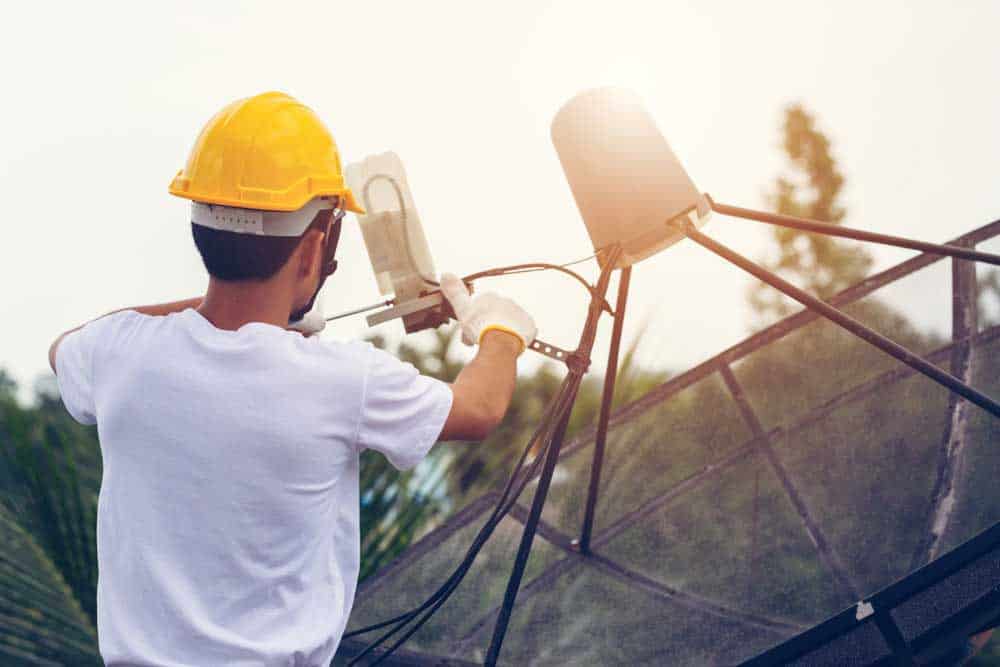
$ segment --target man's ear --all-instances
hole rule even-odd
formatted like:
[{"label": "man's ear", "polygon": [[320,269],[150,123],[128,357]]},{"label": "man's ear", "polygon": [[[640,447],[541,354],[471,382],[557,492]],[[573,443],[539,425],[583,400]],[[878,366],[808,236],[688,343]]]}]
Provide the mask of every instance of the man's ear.
[{"label": "man's ear", "polygon": [[323,253],[323,242],[324,236],[322,232],[316,229],[310,229],[306,233],[302,240],[298,249],[299,255],[299,275],[304,278],[314,272],[319,273],[322,267]]}]

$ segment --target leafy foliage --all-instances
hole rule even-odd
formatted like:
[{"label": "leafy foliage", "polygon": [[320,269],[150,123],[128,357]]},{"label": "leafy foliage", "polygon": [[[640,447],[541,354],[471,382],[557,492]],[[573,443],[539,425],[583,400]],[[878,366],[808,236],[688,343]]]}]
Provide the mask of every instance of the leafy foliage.
[{"label": "leafy foliage", "polygon": [[[839,202],[845,180],[832,155],[829,139],[816,127],[814,117],[800,105],[794,104],[785,109],[783,125],[783,146],[791,168],[791,174],[778,177],[768,196],[769,206],[778,213],[838,224],[843,221],[846,211]],[[824,299],[861,280],[871,267],[872,259],[869,253],[855,243],[850,245],[831,237],[780,227],[773,227],[770,234],[776,243],[777,257],[764,258],[762,265],[787,277],[804,289]],[[747,294],[758,316],[785,316],[798,307],[768,286],[755,283]]]},{"label": "leafy foliage", "polygon": [[97,578],[95,530],[96,487],[94,475],[82,474],[74,461],[79,452],[90,465],[97,464],[94,430],[82,428],[68,417],[58,401],[42,395],[36,408],[24,408],[14,399],[15,384],[7,379],[0,389],[0,520],[0,591],[0,618],[0,655],[11,661],[80,665],[101,664],[96,649],[96,584]]}]

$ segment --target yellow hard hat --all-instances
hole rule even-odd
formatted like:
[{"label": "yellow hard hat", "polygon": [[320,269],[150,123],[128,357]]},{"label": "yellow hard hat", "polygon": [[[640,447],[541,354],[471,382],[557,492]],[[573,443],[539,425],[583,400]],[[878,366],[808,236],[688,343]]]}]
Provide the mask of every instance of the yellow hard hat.
[{"label": "yellow hard hat", "polygon": [[170,194],[200,202],[244,208],[278,211],[298,210],[314,198],[324,196],[342,197],[344,208],[355,213],[365,213],[344,181],[339,153],[332,135],[312,110],[288,95],[278,92],[268,92],[229,104],[209,120],[199,135],[184,167],[173,180],[169,188]]}]

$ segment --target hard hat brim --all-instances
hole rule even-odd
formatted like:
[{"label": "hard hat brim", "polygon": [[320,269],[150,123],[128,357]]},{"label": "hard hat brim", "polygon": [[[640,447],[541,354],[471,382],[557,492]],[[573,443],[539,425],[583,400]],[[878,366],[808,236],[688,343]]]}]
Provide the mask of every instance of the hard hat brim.
[{"label": "hard hat brim", "polygon": [[215,192],[198,192],[191,189],[191,180],[184,176],[184,170],[180,170],[169,187],[170,194],[202,203],[274,211],[293,211],[301,208],[314,198],[325,196],[337,196],[343,198],[345,210],[358,214],[366,214],[365,209],[359,205],[352,191],[345,186],[331,183],[323,183],[320,179],[308,178],[301,179],[286,190],[280,191],[241,187],[239,191],[239,197],[227,197]]}]

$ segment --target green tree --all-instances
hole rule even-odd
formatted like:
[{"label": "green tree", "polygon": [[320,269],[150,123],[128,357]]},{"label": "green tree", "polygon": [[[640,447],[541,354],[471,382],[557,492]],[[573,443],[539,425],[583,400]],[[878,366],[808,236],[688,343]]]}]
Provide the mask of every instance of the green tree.
[{"label": "green tree", "polygon": [[[844,179],[831,152],[830,140],[817,127],[813,116],[799,103],[785,108],[782,129],[783,138],[782,145],[789,162],[790,173],[778,177],[767,196],[768,204],[775,212],[839,224],[847,213],[840,202]],[[780,227],[772,227],[771,234],[777,245],[777,256],[765,257],[761,263],[766,267],[783,275],[811,293],[826,298],[863,279],[873,263],[870,254],[857,244],[848,244],[831,237]],[[797,306],[767,285],[755,282],[749,291],[749,301],[758,317],[768,320],[791,313]]]},{"label": "green tree", "polygon": [[96,495],[100,474],[95,430],[73,423],[56,397],[39,395],[35,406],[21,406],[16,399],[16,385],[4,374],[0,373],[0,545],[0,618],[0,663],[100,665],[96,642],[96,583],[97,579],[95,529]]}]

